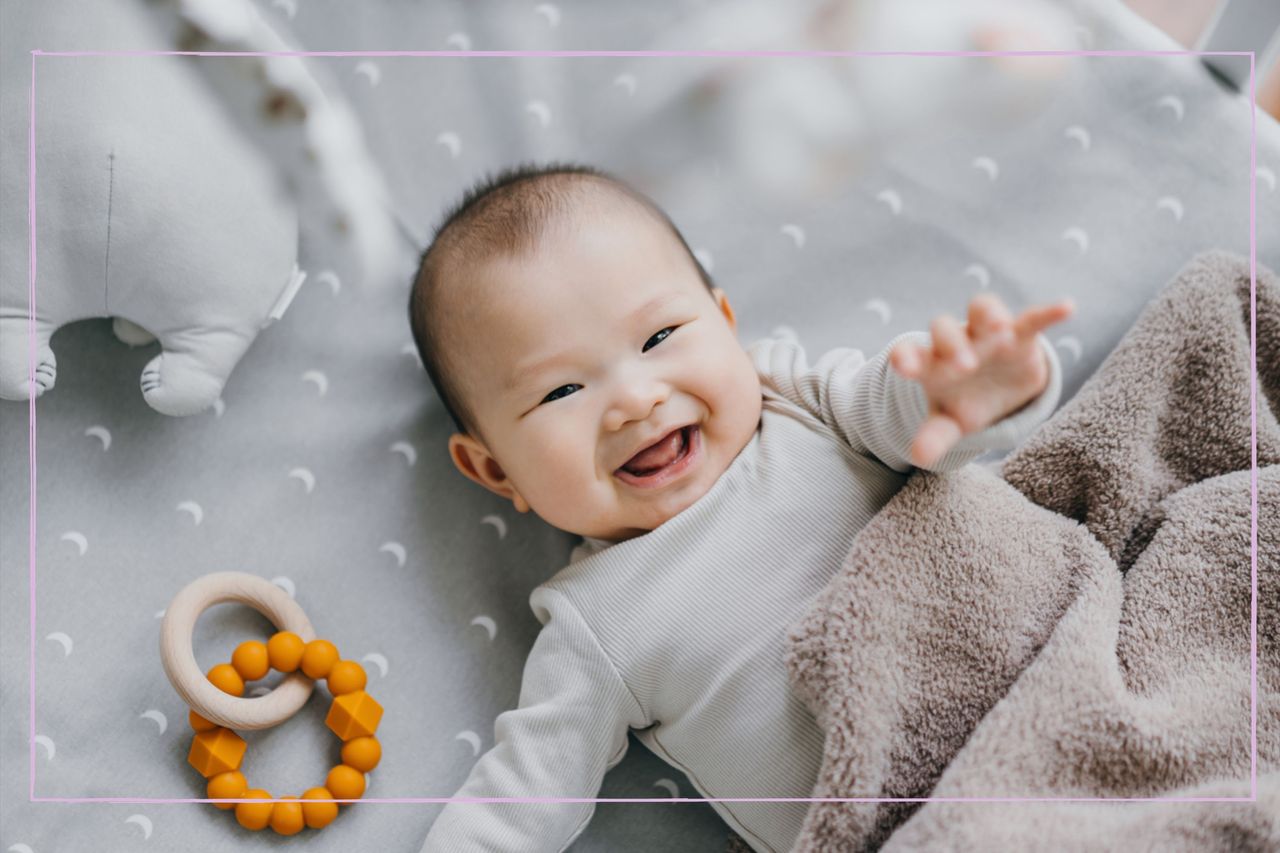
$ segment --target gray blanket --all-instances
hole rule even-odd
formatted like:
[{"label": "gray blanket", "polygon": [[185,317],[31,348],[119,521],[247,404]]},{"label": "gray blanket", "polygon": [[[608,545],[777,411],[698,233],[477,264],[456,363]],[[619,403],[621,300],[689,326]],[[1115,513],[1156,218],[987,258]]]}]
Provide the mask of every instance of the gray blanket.
[{"label": "gray blanket", "polygon": [[826,731],[825,758],[813,796],[884,798],[1095,798],[1238,797],[1236,803],[814,803],[795,850],[1280,850],[1280,425],[1280,282],[1260,267],[1257,282],[1257,545],[1257,799],[1251,803],[1250,289],[1248,261],[1223,253],[1199,255],[1155,299],[1080,392],[995,471],[975,464],[945,476],[919,471],[857,537],[841,569],[789,636],[787,660],[794,687]]}]

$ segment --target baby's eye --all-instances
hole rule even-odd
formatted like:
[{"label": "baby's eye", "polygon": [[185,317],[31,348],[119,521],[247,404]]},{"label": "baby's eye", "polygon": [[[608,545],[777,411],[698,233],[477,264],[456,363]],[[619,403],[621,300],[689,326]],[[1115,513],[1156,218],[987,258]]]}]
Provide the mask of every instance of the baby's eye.
[{"label": "baby's eye", "polygon": [[567,385],[561,386],[551,392],[544,398],[542,402],[549,402],[560,398],[568,395],[558,393],[567,388],[577,388],[581,385],[571,384]]},{"label": "baby's eye", "polygon": [[667,338],[677,327],[666,327],[651,337],[642,350],[642,351],[647,351],[650,347],[650,343],[657,342],[659,343]]}]

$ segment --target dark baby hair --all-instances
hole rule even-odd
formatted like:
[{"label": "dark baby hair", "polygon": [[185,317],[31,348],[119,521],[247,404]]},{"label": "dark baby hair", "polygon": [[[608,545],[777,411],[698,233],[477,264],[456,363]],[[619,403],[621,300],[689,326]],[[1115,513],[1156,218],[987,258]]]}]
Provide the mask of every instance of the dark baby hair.
[{"label": "dark baby hair", "polygon": [[583,182],[602,183],[632,199],[667,225],[682,245],[709,294],[715,284],[693,254],[680,231],[663,210],[647,196],[611,174],[589,166],[564,163],[528,164],[506,168],[495,175],[487,174],[464,193],[461,199],[445,213],[421,259],[412,285],[408,308],[415,345],[432,385],[459,432],[479,438],[478,424],[458,385],[446,371],[442,329],[436,324],[445,269],[454,272],[496,256],[516,254],[533,249],[546,224],[571,207]]}]

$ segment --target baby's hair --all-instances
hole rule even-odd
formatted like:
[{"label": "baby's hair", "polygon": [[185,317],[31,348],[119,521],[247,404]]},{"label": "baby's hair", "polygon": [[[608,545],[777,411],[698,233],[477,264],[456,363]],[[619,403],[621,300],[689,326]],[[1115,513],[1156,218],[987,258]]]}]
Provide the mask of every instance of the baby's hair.
[{"label": "baby's hair", "polygon": [[590,166],[555,162],[540,166],[529,163],[503,169],[495,175],[487,174],[465,192],[462,198],[447,211],[435,231],[430,245],[423,251],[409,299],[409,319],[418,353],[436,392],[459,432],[476,437],[480,435],[475,416],[450,371],[441,328],[436,323],[443,280],[490,258],[532,250],[545,227],[579,198],[578,190],[585,184],[603,185],[623,194],[662,221],[681,243],[709,294],[715,285],[669,216],[650,198],[613,175]]}]

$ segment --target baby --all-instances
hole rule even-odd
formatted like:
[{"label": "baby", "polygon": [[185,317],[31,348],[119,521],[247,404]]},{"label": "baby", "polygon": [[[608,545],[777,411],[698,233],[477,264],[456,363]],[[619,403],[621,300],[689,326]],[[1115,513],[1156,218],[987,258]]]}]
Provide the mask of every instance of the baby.
[{"label": "baby", "polygon": [[[856,349],[834,349],[810,365],[796,341],[766,338],[745,349],[737,342],[735,314],[669,218],[650,199],[607,174],[582,166],[510,169],[470,190],[437,231],[413,284],[409,316],[422,361],[459,431],[448,440],[451,457],[463,475],[562,530],[582,536],[569,564],[533,591],[529,603],[542,626],[525,666],[518,707],[496,717],[494,747],[479,759],[456,797],[596,798],[604,775],[626,752],[629,730],[708,798],[810,797],[822,759],[823,731],[789,687],[784,658],[786,632],[839,568],[855,535],[900,487],[914,468],[952,471],[987,450],[1013,447],[1054,410],[1062,382],[1056,354],[1039,331],[1071,315],[1070,301],[1030,309],[1015,318],[989,294],[971,300],[967,326],[943,315],[925,332],[901,334],[868,362]],[[423,851],[562,851],[582,832],[595,808],[589,803],[450,803],[429,831]],[[711,806],[756,851],[789,851],[810,804],[802,802],[714,802]]]}]

